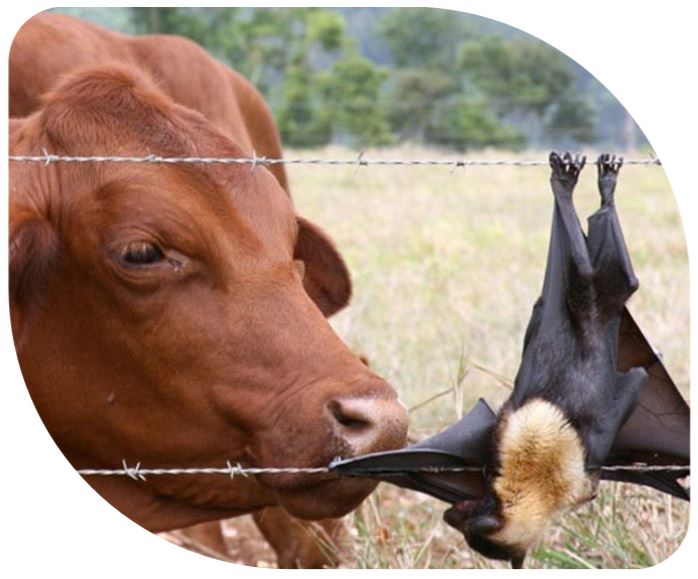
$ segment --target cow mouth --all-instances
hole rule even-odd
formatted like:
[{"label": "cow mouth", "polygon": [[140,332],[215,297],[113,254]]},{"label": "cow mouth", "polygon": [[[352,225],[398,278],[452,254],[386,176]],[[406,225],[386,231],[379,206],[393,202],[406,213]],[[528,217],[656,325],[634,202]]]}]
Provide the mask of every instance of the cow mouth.
[{"label": "cow mouth", "polygon": [[257,481],[263,486],[275,492],[292,494],[297,493],[312,492],[319,487],[340,484],[346,480],[346,477],[341,477],[335,472],[326,470],[327,465],[332,461],[328,460],[321,464],[317,464],[299,468],[300,472],[279,472],[261,473],[256,476]]},{"label": "cow mouth", "polygon": [[333,472],[320,472],[318,473],[277,473],[261,474],[256,477],[259,483],[273,492],[281,505],[290,513],[298,518],[312,520],[340,517],[352,511],[376,488],[377,481],[353,477],[342,477]]},{"label": "cow mouth", "polygon": [[326,478],[311,485],[307,485],[293,489],[292,488],[276,491],[279,502],[290,514],[301,519],[314,520],[344,516],[359,506],[364,499],[376,488],[377,481],[355,478],[341,478],[333,474],[331,479]]},{"label": "cow mouth", "polygon": [[[256,476],[257,481],[263,486],[277,493],[287,493],[291,494],[309,492],[321,486],[339,484],[343,482],[346,477],[341,477],[335,472],[325,470],[332,461],[338,457],[349,457],[355,454],[354,449],[344,441],[334,436],[327,441],[324,452],[313,455],[313,448],[305,447],[287,449],[283,456],[278,456],[266,449],[271,448],[278,448],[282,445],[276,439],[270,444],[246,448],[246,457],[249,464],[256,466],[261,465],[272,468],[287,469],[292,472],[277,472],[261,473]],[[293,472],[291,465],[298,468],[298,472]]]}]

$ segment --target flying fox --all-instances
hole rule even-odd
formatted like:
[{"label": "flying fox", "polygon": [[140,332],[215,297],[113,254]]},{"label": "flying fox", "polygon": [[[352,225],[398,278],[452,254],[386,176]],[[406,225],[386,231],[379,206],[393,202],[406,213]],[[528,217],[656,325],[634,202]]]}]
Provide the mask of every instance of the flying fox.
[{"label": "flying fox", "polygon": [[[487,557],[511,561],[512,567],[521,568],[528,550],[540,540],[552,517],[594,498],[600,480],[617,480],[649,486],[689,501],[688,490],[678,482],[689,474],[689,407],[625,305],[638,286],[615,207],[614,194],[622,159],[604,153],[597,159],[600,208],[588,218],[588,233],[582,231],[573,203],[573,192],[586,158],[552,152],[549,158],[554,206],[546,269],[541,296],[536,302],[524,337],[522,360],[511,395],[496,414],[483,399],[458,422],[432,438],[402,450],[374,454],[334,463],[334,471],[347,475],[373,477],[429,494],[453,505],[445,512],[444,521],[462,532],[470,546]],[[623,469],[640,462],[652,469]]]}]

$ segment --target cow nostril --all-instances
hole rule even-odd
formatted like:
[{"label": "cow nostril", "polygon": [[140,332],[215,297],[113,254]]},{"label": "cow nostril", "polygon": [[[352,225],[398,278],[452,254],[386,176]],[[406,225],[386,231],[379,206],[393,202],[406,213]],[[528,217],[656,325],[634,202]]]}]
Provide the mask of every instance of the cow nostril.
[{"label": "cow nostril", "polygon": [[333,399],[328,405],[328,409],[336,421],[343,427],[354,432],[363,431],[373,426],[371,420],[359,408],[355,408],[348,404]]},{"label": "cow nostril", "polygon": [[407,424],[407,416],[403,405],[394,398],[371,396],[358,396],[356,397],[337,397],[326,402],[325,409],[329,418],[333,425],[336,436],[344,441],[351,449],[354,454],[362,454],[387,450],[399,447],[405,443]]}]

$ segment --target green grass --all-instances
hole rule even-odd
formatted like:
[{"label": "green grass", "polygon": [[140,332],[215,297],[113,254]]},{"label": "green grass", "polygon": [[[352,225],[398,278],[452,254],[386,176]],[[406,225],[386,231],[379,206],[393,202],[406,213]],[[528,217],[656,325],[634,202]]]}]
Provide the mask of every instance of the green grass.
[{"label": "green grass", "polygon": [[[290,180],[298,212],[323,226],[336,241],[354,275],[353,305],[332,320],[333,327],[354,350],[367,356],[373,368],[392,383],[409,408],[421,405],[410,414],[410,436],[418,440],[453,422],[481,396],[496,406],[508,396],[519,362],[523,332],[542,282],[552,207],[548,168],[470,168],[453,173],[446,167],[325,167],[289,166]],[[630,303],[631,310],[665,361],[682,392],[688,397],[689,367],[688,271],[686,249],[679,214],[666,176],[660,167],[628,166],[622,169],[616,196],[619,214],[641,287]],[[618,484],[603,484],[600,498],[554,523],[542,544],[529,555],[527,566],[547,568],[634,568],[654,565],[669,556],[680,544],[688,524],[688,506],[651,490]],[[351,518],[351,528],[357,542],[357,557],[347,564],[361,568],[487,568],[504,566],[469,551],[460,535],[441,522],[444,503],[383,484]],[[582,224],[597,205],[595,168],[589,165],[582,174],[575,199]],[[367,157],[452,157],[434,150],[409,148],[365,153]],[[327,149],[324,156],[350,158],[356,153],[340,149]],[[511,158],[518,155],[492,150],[475,156]],[[528,152],[520,157],[545,158],[546,152]],[[303,156],[303,151],[287,152],[289,157]]]}]

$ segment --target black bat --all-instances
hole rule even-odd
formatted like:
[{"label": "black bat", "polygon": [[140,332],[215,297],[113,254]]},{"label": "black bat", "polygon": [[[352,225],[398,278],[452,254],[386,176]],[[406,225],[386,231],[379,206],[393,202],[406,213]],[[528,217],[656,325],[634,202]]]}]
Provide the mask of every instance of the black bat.
[{"label": "black bat", "polygon": [[642,463],[654,466],[689,465],[689,408],[661,362],[628,311],[624,303],[638,287],[614,205],[614,190],[622,160],[603,154],[597,161],[601,207],[589,218],[588,235],[583,235],[571,196],[586,159],[550,153],[554,209],[547,263],[541,298],[536,302],[525,334],[522,360],[512,394],[496,415],[482,399],[458,422],[432,438],[405,449],[369,455],[335,463],[333,469],[342,474],[371,477],[429,494],[454,505],[444,515],[447,523],[463,532],[469,545],[490,558],[511,560],[513,567],[521,567],[528,548],[538,540],[554,514],[594,498],[599,479],[622,481],[649,486],[688,501],[688,492],[678,481],[689,474],[688,469],[646,470],[615,470],[608,468]]}]

